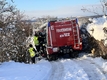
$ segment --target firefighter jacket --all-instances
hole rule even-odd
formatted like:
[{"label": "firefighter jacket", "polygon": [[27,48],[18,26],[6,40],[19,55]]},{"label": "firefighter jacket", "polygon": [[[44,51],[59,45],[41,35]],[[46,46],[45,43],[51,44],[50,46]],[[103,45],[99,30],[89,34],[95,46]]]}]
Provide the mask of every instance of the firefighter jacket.
[{"label": "firefighter jacket", "polygon": [[34,36],[33,41],[34,39],[34,43],[35,45],[39,45],[39,41],[37,36]]},{"label": "firefighter jacket", "polygon": [[30,47],[28,50],[30,54],[30,57],[34,57],[36,54],[36,52],[35,52],[33,47]]}]

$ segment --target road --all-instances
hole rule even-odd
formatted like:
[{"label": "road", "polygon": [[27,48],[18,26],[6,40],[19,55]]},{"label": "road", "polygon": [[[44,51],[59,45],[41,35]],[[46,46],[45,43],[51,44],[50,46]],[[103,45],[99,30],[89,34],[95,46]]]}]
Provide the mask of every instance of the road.
[{"label": "road", "polygon": [[46,80],[107,80],[107,74],[106,74],[107,72],[106,72],[97,64],[90,59],[76,58],[78,59],[64,59],[50,62],[50,63],[52,67],[49,78]]},{"label": "road", "polygon": [[89,78],[89,80],[107,80],[106,75],[101,67],[96,64],[96,63],[91,60],[87,59],[74,59],[76,60],[72,60],[74,61],[81,67],[82,67],[87,74]]}]

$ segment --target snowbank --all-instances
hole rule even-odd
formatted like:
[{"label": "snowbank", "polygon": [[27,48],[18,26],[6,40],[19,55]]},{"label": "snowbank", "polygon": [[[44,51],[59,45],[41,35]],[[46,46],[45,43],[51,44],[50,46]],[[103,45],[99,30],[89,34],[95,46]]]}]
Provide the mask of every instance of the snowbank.
[{"label": "snowbank", "polygon": [[[90,34],[95,37],[95,39],[99,40],[104,39],[105,39],[103,28],[106,27],[107,27],[107,21],[105,16],[100,18],[96,18],[90,19],[92,18],[88,19],[93,22],[87,26],[87,29]],[[92,33],[92,28],[94,31]]]},{"label": "snowbank", "polygon": [[42,60],[36,64],[28,64],[11,61],[9,62],[5,62],[0,65],[0,80],[45,80],[45,77],[46,79],[48,75],[47,75],[50,71],[51,70],[51,66],[49,62],[44,60]]}]

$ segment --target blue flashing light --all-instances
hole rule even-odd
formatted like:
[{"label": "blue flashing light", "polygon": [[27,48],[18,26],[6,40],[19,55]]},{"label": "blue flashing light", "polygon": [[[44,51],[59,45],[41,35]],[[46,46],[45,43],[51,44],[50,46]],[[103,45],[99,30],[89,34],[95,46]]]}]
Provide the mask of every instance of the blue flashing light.
[{"label": "blue flashing light", "polygon": [[48,22],[48,27],[50,27],[50,22]]},{"label": "blue flashing light", "polygon": [[78,19],[76,17],[76,22],[78,25]]}]

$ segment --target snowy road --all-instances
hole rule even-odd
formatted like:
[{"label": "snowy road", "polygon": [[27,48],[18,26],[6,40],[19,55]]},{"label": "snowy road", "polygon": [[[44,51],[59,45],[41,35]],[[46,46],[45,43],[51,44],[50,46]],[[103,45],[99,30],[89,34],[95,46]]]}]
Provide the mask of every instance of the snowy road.
[{"label": "snowy road", "polygon": [[106,77],[106,76],[102,68],[96,64],[91,60],[87,59],[81,59],[83,60],[79,59],[75,59],[77,60],[73,60],[81,67],[82,67],[87,74],[89,78],[89,80],[107,80]]},{"label": "snowy road", "polygon": [[51,62],[52,67],[52,71],[50,72],[52,72],[50,77],[49,80],[62,80],[62,77],[64,72],[62,71],[64,71],[64,67],[62,63],[60,62]]},{"label": "snowy road", "polygon": [[35,64],[28,64],[16,62],[13,61],[1,63],[0,68],[0,80],[107,80],[107,60],[105,60],[101,58],[82,57],[81,58],[73,59],[63,59],[55,61],[52,61],[50,62],[46,60],[41,60],[39,61]]},{"label": "snowy road", "polygon": [[[90,59],[89,59],[77,58],[79,59],[75,59],[71,60],[73,59],[64,60],[60,60],[55,62],[56,61],[50,62],[50,63],[52,67],[51,73],[52,72],[50,76],[49,80],[107,80],[107,73],[106,75],[107,71],[106,73],[100,66]],[[81,77],[80,75],[81,73]]]},{"label": "snowy road", "polygon": [[87,75],[82,68],[81,68],[73,61],[69,59],[65,60],[61,60],[55,61],[50,62],[50,63],[52,67],[50,73],[51,71],[49,79],[46,80],[89,80]]}]

